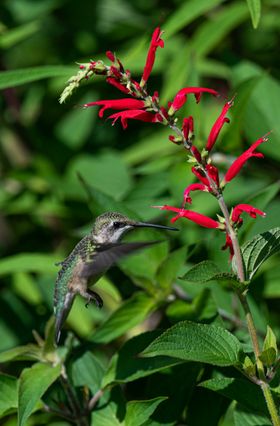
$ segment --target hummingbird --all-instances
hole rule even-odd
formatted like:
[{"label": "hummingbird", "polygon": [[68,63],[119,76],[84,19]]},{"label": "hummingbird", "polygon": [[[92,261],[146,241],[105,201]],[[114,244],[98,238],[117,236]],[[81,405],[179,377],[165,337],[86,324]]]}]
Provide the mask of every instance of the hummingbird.
[{"label": "hummingbird", "polygon": [[147,227],[171,230],[177,230],[177,228],[155,224],[136,221],[116,212],[106,212],[96,218],[91,232],[87,235],[77,244],[69,255],[62,261],[57,264],[61,266],[55,283],[54,300],[55,330],[55,341],[58,345],[61,333],[61,329],[72,307],[75,296],[79,294],[87,300],[86,307],[93,301],[100,309],[103,305],[103,301],[99,294],[89,288],[96,283],[106,272],[111,266],[124,256],[133,253],[138,250],[160,242],[161,241],[131,242],[121,243],[121,239],[127,231],[141,227]]}]

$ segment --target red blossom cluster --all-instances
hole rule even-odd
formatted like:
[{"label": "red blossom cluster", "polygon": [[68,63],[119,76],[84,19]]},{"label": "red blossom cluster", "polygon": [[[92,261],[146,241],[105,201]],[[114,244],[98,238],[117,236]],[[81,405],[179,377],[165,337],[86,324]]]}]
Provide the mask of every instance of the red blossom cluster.
[{"label": "red blossom cluster", "polygon": [[[219,199],[225,186],[238,174],[246,162],[252,157],[262,158],[263,154],[256,152],[257,146],[268,140],[266,136],[259,139],[248,149],[234,161],[221,181],[218,169],[212,164],[209,155],[215,144],[222,128],[225,123],[229,123],[228,112],[233,105],[233,98],[225,103],[220,114],[211,129],[204,149],[201,153],[193,144],[194,122],[191,116],[184,118],[181,130],[177,127],[175,113],[183,107],[187,100],[188,95],[193,94],[198,104],[203,93],[208,93],[214,96],[218,96],[218,92],[212,89],[201,87],[185,87],[178,91],[172,102],[169,102],[167,108],[160,106],[158,93],[156,91],[151,97],[147,91],[147,82],[149,78],[154,64],[157,48],[164,48],[164,42],[161,37],[163,32],[157,27],[153,33],[140,83],[132,79],[129,70],[125,70],[119,59],[110,51],[105,54],[111,62],[111,66],[105,66],[101,61],[91,62],[91,69],[94,73],[106,75],[106,81],[130,97],[111,100],[103,100],[87,103],[83,107],[100,106],[99,117],[103,117],[104,112],[108,109],[120,111],[110,115],[108,118],[113,120],[113,125],[119,118],[125,130],[128,119],[133,119],[153,123],[160,123],[168,126],[174,130],[176,125],[176,136],[170,134],[169,139],[176,144],[182,144],[191,154],[194,158],[196,163],[192,168],[192,172],[200,182],[189,185],[185,190],[183,196],[183,206],[179,208],[167,205],[163,206],[155,206],[163,210],[173,211],[177,215],[170,221],[174,222],[181,218],[186,218],[204,227],[218,229],[226,233],[226,242],[223,249],[229,248],[232,257],[233,253],[233,247],[226,223],[223,219],[215,220],[199,213],[184,208],[186,203],[192,204],[191,191],[202,191],[210,193]],[[233,208],[230,217],[231,226],[236,229],[243,224],[241,214],[245,212],[255,219],[256,215],[265,216],[265,213],[247,204],[239,204]]]}]

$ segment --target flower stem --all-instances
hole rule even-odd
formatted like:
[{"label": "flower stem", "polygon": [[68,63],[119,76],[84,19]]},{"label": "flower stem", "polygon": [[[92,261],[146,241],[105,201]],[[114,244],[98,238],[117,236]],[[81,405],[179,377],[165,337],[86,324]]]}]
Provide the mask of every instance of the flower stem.
[{"label": "flower stem", "polygon": [[261,353],[258,340],[256,329],[246,295],[246,293],[239,292],[238,296],[244,310],[248,329],[251,339],[256,360],[257,369],[260,381],[260,386],[262,390],[272,422],[274,426],[280,426],[280,419],[269,385],[266,378],[263,364],[259,357]]}]

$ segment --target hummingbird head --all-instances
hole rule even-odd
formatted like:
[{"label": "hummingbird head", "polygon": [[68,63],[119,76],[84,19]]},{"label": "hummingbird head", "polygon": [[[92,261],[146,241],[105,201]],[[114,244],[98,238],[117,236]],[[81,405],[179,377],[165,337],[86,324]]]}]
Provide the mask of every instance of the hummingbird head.
[{"label": "hummingbird head", "polygon": [[177,228],[169,227],[161,225],[147,223],[143,222],[139,222],[131,219],[119,213],[113,212],[106,212],[96,218],[94,226],[92,232],[93,238],[99,243],[114,243],[118,242],[123,235],[128,231],[134,228],[141,227],[149,227],[165,229],[170,230],[177,230]]}]

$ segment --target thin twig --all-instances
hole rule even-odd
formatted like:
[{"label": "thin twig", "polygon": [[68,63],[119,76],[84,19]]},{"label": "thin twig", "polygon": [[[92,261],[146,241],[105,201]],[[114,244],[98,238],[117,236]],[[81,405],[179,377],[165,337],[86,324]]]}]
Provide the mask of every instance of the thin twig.
[{"label": "thin twig", "polygon": [[88,404],[88,412],[91,412],[99,400],[103,395],[104,394],[104,390],[100,389],[94,395],[89,401]]}]

